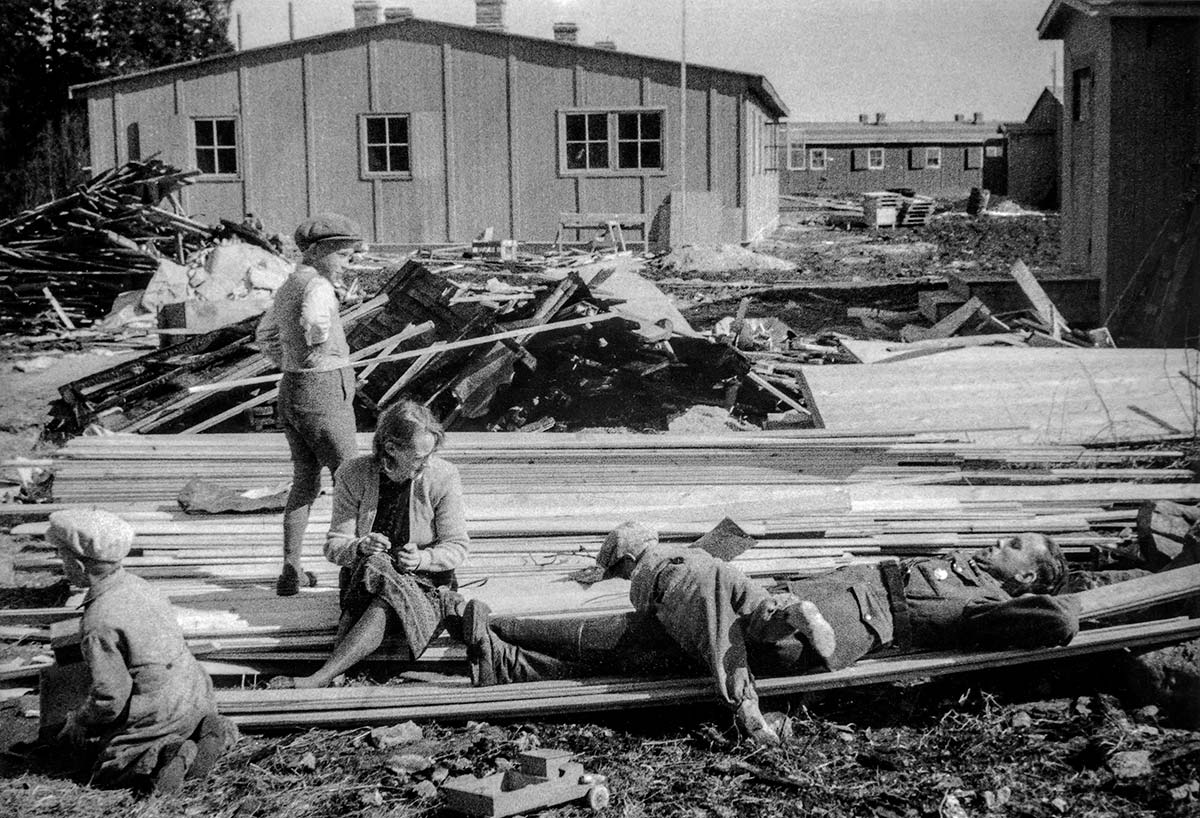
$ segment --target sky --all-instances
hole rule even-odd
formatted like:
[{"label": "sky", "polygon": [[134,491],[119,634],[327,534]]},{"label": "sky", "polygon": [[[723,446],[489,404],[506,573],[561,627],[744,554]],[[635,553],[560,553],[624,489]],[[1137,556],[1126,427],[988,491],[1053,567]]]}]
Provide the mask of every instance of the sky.
[{"label": "sky", "polygon": [[[508,0],[504,12],[509,32],[551,38],[554,21],[570,21],[579,25],[579,43],[613,40],[622,51],[678,60],[681,49],[681,10],[686,2],[686,50],[688,62],[765,75],[791,111],[791,121],[855,120],[860,113],[885,112],[889,120],[951,120],[956,113],[982,112],[987,120],[1023,120],[1061,62],[1060,43],[1039,41],[1036,28],[1051,0]],[[232,0],[234,43],[239,15],[244,49],[288,39],[288,0]],[[352,26],[352,0],[290,0],[297,39]],[[473,26],[475,0],[381,0],[383,6],[408,6],[419,17]]]}]

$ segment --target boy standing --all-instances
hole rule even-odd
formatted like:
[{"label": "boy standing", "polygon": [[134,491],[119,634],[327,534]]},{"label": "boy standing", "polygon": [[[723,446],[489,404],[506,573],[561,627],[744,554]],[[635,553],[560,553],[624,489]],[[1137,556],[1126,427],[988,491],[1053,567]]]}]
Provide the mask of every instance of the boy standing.
[{"label": "boy standing", "polygon": [[279,596],[294,596],[301,587],[316,585],[316,576],[303,570],[302,552],[311,506],[320,493],[320,477],[323,466],[333,475],[342,463],[356,456],[354,408],[355,376],[350,366],[350,353],[340,315],[339,289],[343,286],[343,273],[352,260],[365,247],[360,226],[340,214],[325,214],[308,219],[296,229],[295,240],[304,257],[274,296],[274,303],[257,326],[256,339],[260,347],[283,371],[277,402],[278,414],[289,446],[293,468],[293,481],[284,512],[284,564],[275,586]]}]

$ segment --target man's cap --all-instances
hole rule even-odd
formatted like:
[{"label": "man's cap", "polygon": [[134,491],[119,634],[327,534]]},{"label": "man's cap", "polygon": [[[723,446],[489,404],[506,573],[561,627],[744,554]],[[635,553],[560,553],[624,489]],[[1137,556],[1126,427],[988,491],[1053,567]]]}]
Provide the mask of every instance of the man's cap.
[{"label": "man's cap", "polygon": [[610,572],[626,555],[636,561],[646,550],[658,543],[657,531],[647,525],[630,521],[622,524],[607,535],[596,558],[598,565]]},{"label": "man's cap", "polygon": [[294,235],[295,243],[302,251],[317,243],[330,240],[359,241],[363,240],[362,228],[351,219],[336,213],[318,214],[302,222],[297,228]]},{"label": "man's cap", "polygon": [[130,552],[135,535],[131,525],[111,512],[93,509],[66,509],[52,513],[49,518],[50,525],[46,535],[48,541],[59,547],[65,548],[78,556],[101,562],[119,562]]}]

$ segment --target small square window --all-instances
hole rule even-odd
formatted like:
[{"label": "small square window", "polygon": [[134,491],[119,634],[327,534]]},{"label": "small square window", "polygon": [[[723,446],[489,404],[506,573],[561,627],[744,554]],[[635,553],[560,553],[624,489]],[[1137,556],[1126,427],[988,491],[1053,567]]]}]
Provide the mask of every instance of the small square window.
[{"label": "small square window", "polygon": [[196,166],[203,174],[218,175],[236,175],[238,171],[238,157],[236,120],[232,118],[198,118],[193,121],[194,150]]},{"label": "small square window", "polygon": [[885,168],[885,157],[883,148],[870,148],[868,151],[868,168],[871,170],[881,170]]},{"label": "small square window", "polygon": [[927,147],[925,150],[925,169],[930,170],[941,169],[942,165],[942,156],[940,147]]},{"label": "small square window", "polygon": [[809,149],[808,155],[809,161],[809,170],[826,170],[828,161],[827,154],[827,150],[822,148]]},{"label": "small square window", "polygon": [[985,146],[985,156],[989,158],[999,158],[1004,156],[1003,146],[998,144]]},{"label": "small square window", "polygon": [[361,119],[364,144],[365,174],[376,175],[411,174],[411,149],[409,133],[409,119],[407,115],[397,114],[365,115]]}]

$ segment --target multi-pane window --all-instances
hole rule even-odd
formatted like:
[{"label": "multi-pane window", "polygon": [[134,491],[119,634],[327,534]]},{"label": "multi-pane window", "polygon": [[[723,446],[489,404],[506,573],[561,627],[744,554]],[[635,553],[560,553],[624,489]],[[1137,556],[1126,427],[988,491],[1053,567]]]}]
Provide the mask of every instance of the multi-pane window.
[{"label": "multi-pane window", "polygon": [[603,113],[581,114],[565,114],[566,167],[571,170],[592,170],[609,168],[608,115]]},{"label": "multi-pane window", "polygon": [[194,120],[194,143],[196,166],[203,174],[217,174],[232,175],[238,173],[236,118],[228,118],[198,118]]},{"label": "multi-pane window", "polygon": [[993,144],[985,146],[985,156],[989,158],[996,158],[1003,157],[1004,153],[1003,146],[999,144]]},{"label": "multi-pane window", "polygon": [[884,148],[868,148],[868,168],[872,170],[881,170],[885,168]]},{"label": "multi-pane window", "polygon": [[823,148],[814,148],[809,150],[809,166],[810,170],[825,170],[827,166],[827,150]]},{"label": "multi-pane window", "polygon": [[362,118],[365,171],[369,174],[411,174],[411,142],[408,115],[388,114],[386,115],[364,115]]},{"label": "multi-pane window", "polygon": [[927,147],[925,150],[925,169],[940,169],[942,165],[942,156],[940,147]]},{"label": "multi-pane window", "polygon": [[617,114],[617,168],[622,169],[660,169],[662,165],[662,114],[658,112],[623,112]]},{"label": "multi-pane window", "polygon": [[658,171],[664,168],[663,112],[659,110],[622,110],[598,112],[565,112],[561,114],[561,160],[563,170],[570,172],[595,172],[600,173]]}]

